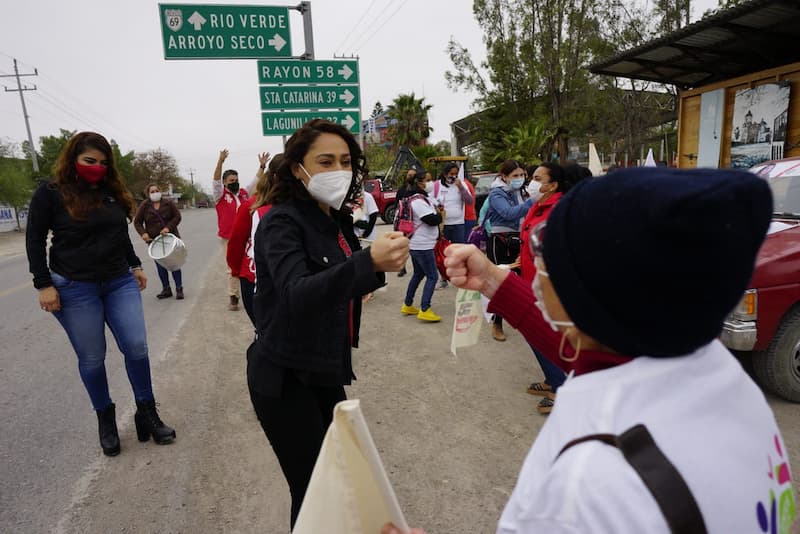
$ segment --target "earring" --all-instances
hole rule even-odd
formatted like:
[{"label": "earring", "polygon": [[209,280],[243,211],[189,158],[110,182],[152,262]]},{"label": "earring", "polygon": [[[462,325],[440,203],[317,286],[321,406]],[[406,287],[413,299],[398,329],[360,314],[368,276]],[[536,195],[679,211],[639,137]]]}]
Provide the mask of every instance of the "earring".
[{"label": "earring", "polygon": [[574,362],[578,360],[580,354],[581,348],[581,338],[582,337],[578,336],[578,346],[575,354],[572,358],[568,358],[564,356],[563,351],[564,347],[564,343],[566,339],[566,331],[562,334],[562,338],[559,347],[559,358],[566,362]]}]

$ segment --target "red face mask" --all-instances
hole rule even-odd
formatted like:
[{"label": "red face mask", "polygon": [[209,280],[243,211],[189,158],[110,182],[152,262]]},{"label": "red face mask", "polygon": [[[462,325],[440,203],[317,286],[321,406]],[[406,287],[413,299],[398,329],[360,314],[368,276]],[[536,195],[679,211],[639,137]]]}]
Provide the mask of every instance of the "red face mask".
[{"label": "red face mask", "polygon": [[95,184],[102,180],[107,175],[107,168],[104,166],[99,164],[93,165],[86,165],[76,162],[75,165],[75,169],[78,176],[89,184]]}]

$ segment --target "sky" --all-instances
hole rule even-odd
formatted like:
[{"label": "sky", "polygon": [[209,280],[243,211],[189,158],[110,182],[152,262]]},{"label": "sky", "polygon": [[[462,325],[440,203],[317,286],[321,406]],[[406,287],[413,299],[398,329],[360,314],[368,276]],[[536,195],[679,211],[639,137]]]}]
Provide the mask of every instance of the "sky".
[{"label": "sky", "polygon": [[[162,148],[176,157],[182,176],[210,191],[213,170],[220,150],[226,147],[230,153],[224,168],[236,168],[243,176],[256,172],[258,152],[280,153],[281,137],[264,137],[262,132],[256,59],[194,60],[165,60],[158,2],[147,0],[112,2],[105,0],[29,0],[8,6],[11,0],[3,0],[3,12],[0,22],[0,75],[13,74],[13,58],[18,60],[20,73],[39,73],[21,78],[23,84],[38,89],[24,92],[34,142],[38,148],[40,136],[57,135],[60,129],[96,131],[117,142],[124,152]],[[428,116],[433,130],[430,141],[450,140],[449,124],[475,111],[471,106],[477,95],[448,88],[443,75],[453,67],[445,49],[451,36],[470,50],[476,63],[486,58],[481,31],[472,14],[472,0],[311,0],[315,60],[332,59],[337,56],[359,56],[362,118],[368,117],[377,100],[385,107],[399,94],[412,92],[433,106]],[[27,137],[18,91],[0,93],[0,141],[20,143]],[[305,53],[302,16],[290,9],[292,55]],[[715,0],[693,1],[693,19],[717,4]],[[254,5],[256,1],[216,0],[195,4]],[[0,84],[15,90],[15,78],[0,78]],[[274,2],[266,4],[280,6],[299,4]]]}]

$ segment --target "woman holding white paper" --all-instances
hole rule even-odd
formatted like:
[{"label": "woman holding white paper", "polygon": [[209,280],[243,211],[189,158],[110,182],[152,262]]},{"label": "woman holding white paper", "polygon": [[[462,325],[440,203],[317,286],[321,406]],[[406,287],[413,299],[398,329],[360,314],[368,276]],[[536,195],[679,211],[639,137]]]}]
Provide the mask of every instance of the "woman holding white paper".
[{"label": "woman holding white paper", "polygon": [[385,272],[398,272],[409,255],[408,241],[400,232],[391,232],[376,239],[369,248],[362,250],[353,230],[353,219],[346,205],[359,197],[362,177],[367,175],[363,154],[355,138],[342,126],[318,118],[304,125],[288,141],[272,187],[265,201],[273,206],[259,224],[254,237],[254,255],[256,267],[256,291],[254,299],[257,338],[247,351],[247,374],[251,400],[262,427],[280,463],[292,496],[291,525],[295,523],[323,439],[332,418],[334,404],[346,398],[344,387],[353,380],[352,351],[358,344],[362,297],[385,284]]}]

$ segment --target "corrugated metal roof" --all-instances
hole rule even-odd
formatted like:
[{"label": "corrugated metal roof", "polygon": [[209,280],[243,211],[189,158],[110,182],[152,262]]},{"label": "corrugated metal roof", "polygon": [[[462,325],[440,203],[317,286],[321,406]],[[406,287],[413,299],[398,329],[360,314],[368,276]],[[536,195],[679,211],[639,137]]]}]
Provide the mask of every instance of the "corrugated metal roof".
[{"label": "corrugated metal roof", "polygon": [[594,64],[588,68],[594,73],[673,84],[683,88],[695,87],[783,65],[800,61],[800,47],[796,44],[800,36],[800,0],[752,0],[703,19],[682,29]]}]

